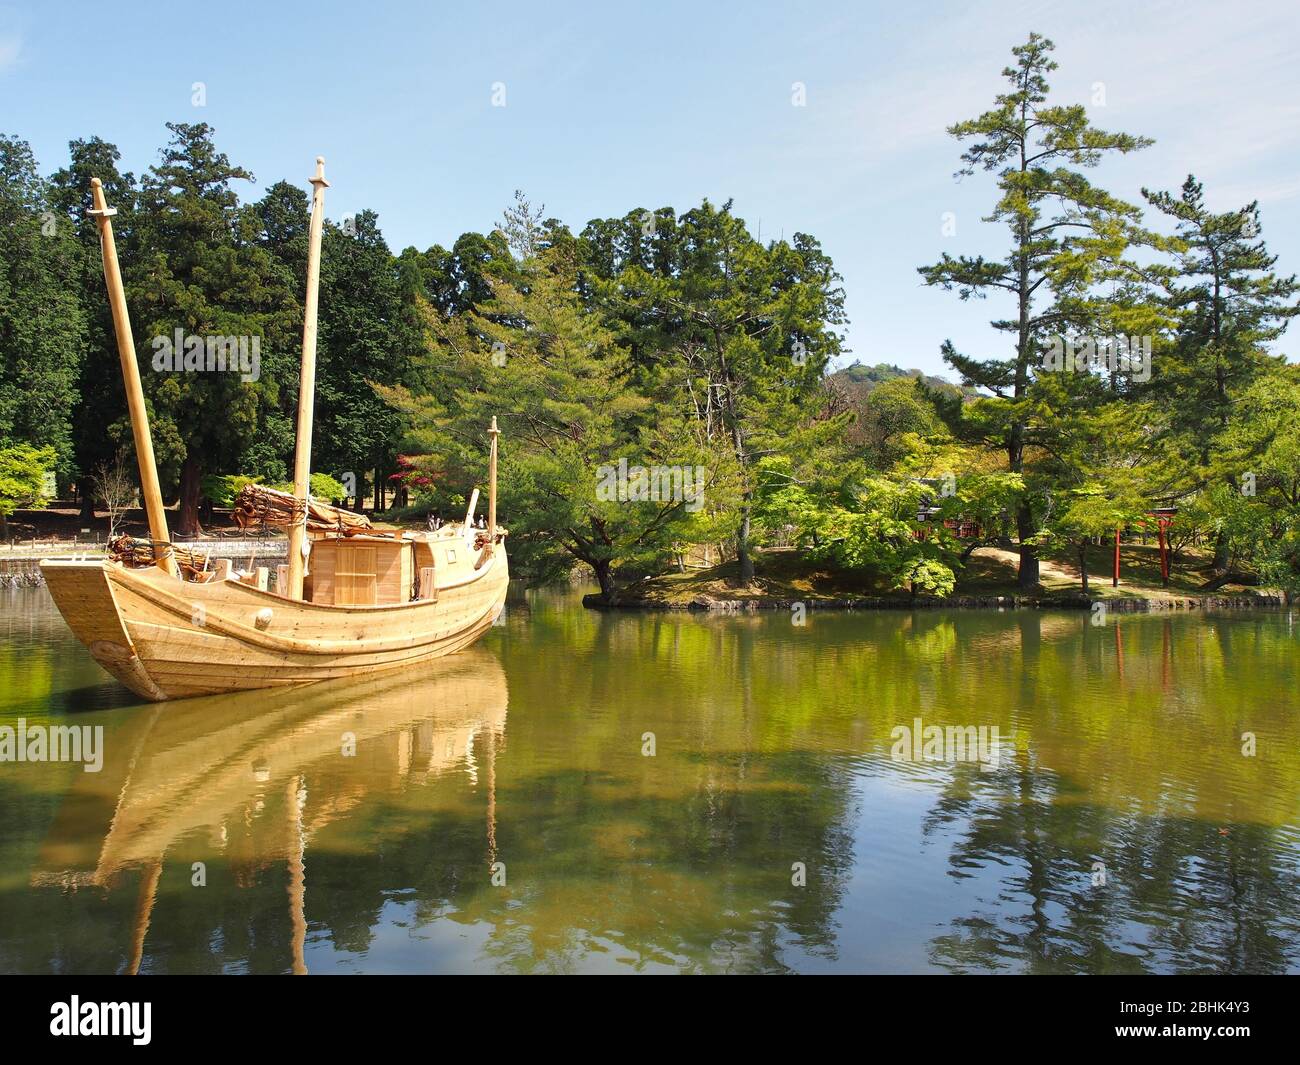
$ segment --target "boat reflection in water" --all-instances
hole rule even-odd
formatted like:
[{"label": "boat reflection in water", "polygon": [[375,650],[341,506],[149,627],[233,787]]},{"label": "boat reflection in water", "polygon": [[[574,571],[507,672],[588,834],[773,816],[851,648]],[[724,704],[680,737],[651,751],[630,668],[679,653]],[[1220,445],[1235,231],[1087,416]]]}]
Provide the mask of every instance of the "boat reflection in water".
[{"label": "boat reflection in water", "polygon": [[[1030,611],[821,614],[795,639],[779,614],[713,618],[585,611],[574,589],[533,593],[527,620],[514,610],[487,643],[424,669],[291,691],[102,709],[104,686],[69,633],[0,623],[0,719],[104,726],[102,773],[69,763],[29,762],[0,770],[0,970],[25,973],[407,972],[1300,972],[1300,694],[1293,677],[1298,630],[1289,614],[1129,615],[1095,627],[1087,615]],[[997,728],[998,766],[896,750],[897,727]]]},{"label": "boat reflection in water", "polygon": [[[182,713],[164,706],[148,708],[109,734],[103,771],[82,774],[64,799],[31,876],[32,887],[115,896],[135,890],[130,928],[120,928],[127,954],[118,971],[140,972],[151,925],[169,924],[168,936],[186,922],[166,920],[164,907],[180,898],[183,869],[168,869],[169,893],[159,892],[165,862],[189,865],[189,887],[222,896],[221,881],[238,888],[254,886],[275,865],[287,873],[285,908],[293,972],[306,972],[305,859],[316,837],[384,792],[398,795],[454,772],[465,775],[471,795],[481,796],[483,877],[495,859],[495,758],[504,738],[509,691],[498,659],[483,649],[472,649],[420,669],[418,678],[401,672],[316,684],[293,691],[254,691],[188,700]],[[382,860],[382,836],[367,839]],[[104,825],[101,832],[90,831],[95,817]]]}]

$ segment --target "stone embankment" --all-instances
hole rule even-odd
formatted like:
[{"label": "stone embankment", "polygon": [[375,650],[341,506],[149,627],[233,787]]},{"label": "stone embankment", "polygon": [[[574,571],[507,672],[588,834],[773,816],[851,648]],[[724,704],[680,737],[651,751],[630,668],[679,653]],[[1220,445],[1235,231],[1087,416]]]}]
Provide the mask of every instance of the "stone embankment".
[{"label": "stone embankment", "polygon": [[1094,598],[1086,596],[1041,596],[865,597],[814,599],[759,597],[730,599],[703,595],[689,600],[675,601],[632,598],[610,604],[603,601],[597,593],[583,598],[584,606],[594,609],[614,609],[740,613],[769,610],[786,612],[800,605],[809,610],[1018,609],[1091,609],[1094,603],[1104,603],[1107,611],[1129,613],[1205,610],[1277,608],[1289,605],[1281,594],[1184,596],[1148,598]]}]

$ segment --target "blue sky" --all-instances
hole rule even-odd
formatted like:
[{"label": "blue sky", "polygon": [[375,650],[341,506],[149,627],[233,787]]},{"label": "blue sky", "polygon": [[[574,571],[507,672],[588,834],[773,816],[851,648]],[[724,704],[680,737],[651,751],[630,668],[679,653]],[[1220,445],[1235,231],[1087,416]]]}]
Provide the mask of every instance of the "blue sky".
[{"label": "blue sky", "polygon": [[[124,167],[139,172],[155,161],[168,121],[205,121],[216,127],[219,146],[258,178],[246,198],[282,177],[305,185],[317,153],[327,158],[329,217],[372,207],[393,249],[451,242],[462,231],[491,229],[518,187],[577,230],[589,219],[667,205],[683,211],[705,199],[735,201],[735,210],[766,238],[805,231],[820,239],[846,280],[851,357],[942,371],[938,347],[947,336],[972,355],[1002,353],[986,321],[1008,308],[922,288],[914,268],[942,255],[997,250],[1000,233],[978,221],[993,201],[989,177],[952,180],[960,149],[944,127],[990,106],[1011,47],[1035,29],[1057,42],[1056,100],[1089,103],[1101,85],[1105,104],[1091,108],[1097,125],[1155,137],[1156,146],[1095,172],[1102,186],[1136,201],[1140,186],[1176,189],[1190,170],[1204,181],[1211,206],[1224,211],[1258,198],[1265,233],[1284,273],[1300,272],[1300,50],[1295,3],[1184,3],[892,3],[537,3],[87,4],[0,3],[0,130],[27,138],[47,174],[65,162],[68,140],[98,134],[121,147]],[[806,107],[791,106],[793,82],[806,85]],[[193,82],[205,83],[206,106],[191,105]],[[491,106],[496,82],[505,84],[506,107]],[[945,211],[956,215],[956,235],[941,234]]]}]

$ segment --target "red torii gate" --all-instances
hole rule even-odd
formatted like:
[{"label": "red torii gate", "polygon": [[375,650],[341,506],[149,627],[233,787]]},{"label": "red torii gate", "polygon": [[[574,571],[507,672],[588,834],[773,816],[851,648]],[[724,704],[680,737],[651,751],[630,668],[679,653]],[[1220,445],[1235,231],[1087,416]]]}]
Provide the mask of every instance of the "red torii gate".
[{"label": "red torii gate", "polygon": [[[1177,512],[1177,507],[1165,507],[1152,509],[1146,513],[1156,519],[1158,530],[1162,583],[1166,588],[1169,583],[1169,550],[1167,540],[1167,532]],[[1118,587],[1120,572],[1120,545],[1121,529],[1117,527],[1115,533],[1112,587]],[[1141,527],[1146,527],[1146,522],[1140,522]]]}]

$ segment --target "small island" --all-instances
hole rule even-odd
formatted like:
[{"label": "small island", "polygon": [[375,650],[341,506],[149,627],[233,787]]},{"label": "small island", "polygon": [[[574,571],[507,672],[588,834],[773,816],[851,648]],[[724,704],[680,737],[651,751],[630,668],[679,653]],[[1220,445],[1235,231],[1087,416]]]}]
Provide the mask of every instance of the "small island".
[{"label": "small island", "polygon": [[[759,553],[757,575],[748,585],[740,585],[736,562],[658,575],[629,585],[612,603],[595,592],[584,597],[584,605],[598,609],[682,610],[724,612],[764,610],[908,609],[919,608],[1090,608],[1095,602],[1117,611],[1278,607],[1291,601],[1285,590],[1257,587],[1251,574],[1233,573],[1225,580],[1212,576],[1213,559],[1198,551],[1184,554],[1185,569],[1174,569],[1167,584],[1162,580],[1158,548],[1137,544],[1123,546],[1118,586],[1109,579],[1091,581],[1087,593],[1081,587],[1077,561],[1047,555],[1040,562],[1041,585],[1027,595],[1016,582],[1016,553],[1002,546],[974,548],[951,593],[941,596],[888,587],[859,575],[837,572],[791,548]],[[1112,562],[1111,549],[1093,546],[1088,549],[1090,567],[1097,572]]]}]

